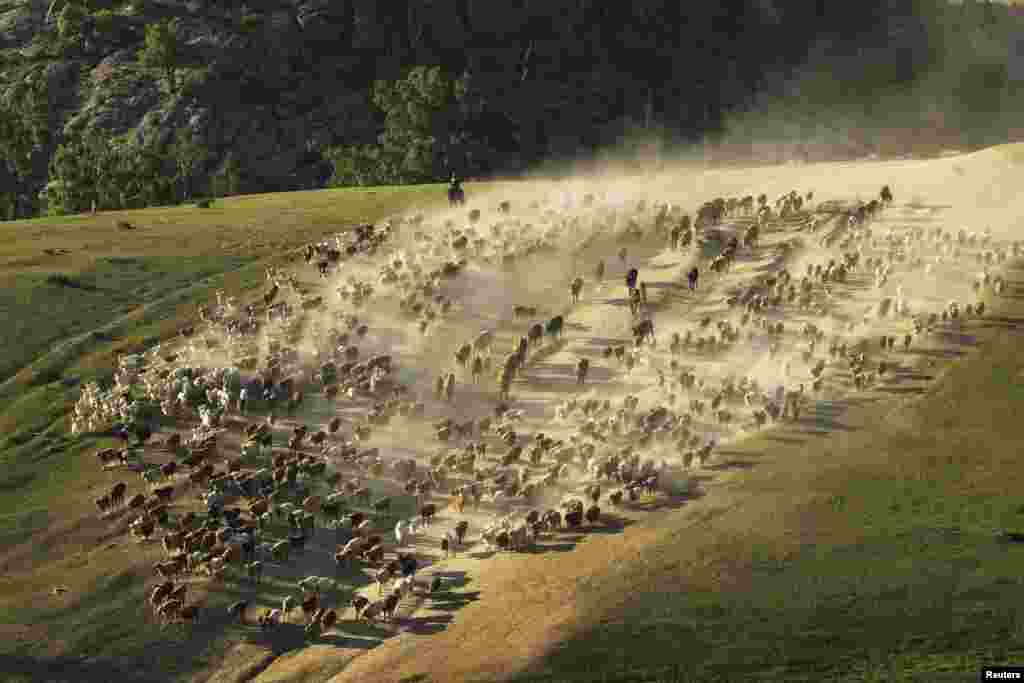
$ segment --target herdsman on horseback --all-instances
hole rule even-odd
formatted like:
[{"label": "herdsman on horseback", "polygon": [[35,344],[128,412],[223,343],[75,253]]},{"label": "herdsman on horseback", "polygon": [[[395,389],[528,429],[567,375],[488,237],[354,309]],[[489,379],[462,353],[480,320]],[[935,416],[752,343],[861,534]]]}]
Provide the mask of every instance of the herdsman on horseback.
[{"label": "herdsman on horseback", "polygon": [[450,206],[462,205],[465,201],[465,196],[463,188],[461,186],[461,180],[452,172],[448,192],[448,197]]}]

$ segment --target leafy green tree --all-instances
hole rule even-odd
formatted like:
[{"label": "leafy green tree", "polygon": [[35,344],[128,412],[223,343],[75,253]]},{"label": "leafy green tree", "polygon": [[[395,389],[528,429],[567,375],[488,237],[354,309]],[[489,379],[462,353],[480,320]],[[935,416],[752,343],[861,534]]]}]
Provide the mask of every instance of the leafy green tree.
[{"label": "leafy green tree", "polygon": [[177,81],[176,74],[180,59],[177,26],[174,22],[164,20],[145,27],[144,46],[139,52],[139,59],[144,66],[156,69],[162,72],[167,83],[169,90],[173,93],[177,91]]},{"label": "leafy green tree", "polygon": [[181,190],[181,201],[187,201],[192,198],[194,177],[201,169],[209,157],[209,151],[195,134],[191,126],[186,126],[177,130],[174,146],[172,150],[172,155],[175,161],[176,171],[175,181]]},{"label": "leafy green tree", "polygon": [[19,175],[28,175],[31,170],[31,155],[33,148],[32,135],[24,118],[14,107],[5,102],[0,104],[0,153]]},{"label": "leafy green tree", "polygon": [[174,199],[174,180],[165,173],[168,159],[167,153],[159,148],[154,141],[133,149],[133,154],[129,163],[134,165],[134,174],[137,179],[133,187],[134,193],[128,198],[135,206],[151,206],[171,203]]},{"label": "leafy green tree", "polygon": [[44,190],[48,212],[53,215],[62,215],[85,210],[91,184],[80,141],[73,136],[57,147],[50,161],[49,180]]},{"label": "leafy green tree", "polygon": [[240,163],[234,150],[229,150],[222,168],[212,179],[212,193],[216,196],[220,197],[229,196],[237,194],[241,191],[242,179],[242,168]]},{"label": "leafy green tree", "polygon": [[96,12],[93,16],[94,25],[96,32],[108,38],[115,36],[115,29],[117,25],[118,16],[111,10],[105,9]]},{"label": "leafy green tree", "polygon": [[373,145],[354,145],[327,150],[326,156],[333,167],[333,174],[327,184],[334,187],[359,186],[372,186],[399,183],[403,182],[400,167],[402,159],[389,150]]},{"label": "leafy green tree", "polygon": [[48,212],[57,215],[87,211],[95,204],[98,209],[137,208],[168,203],[174,200],[174,181],[166,172],[168,159],[166,152],[159,149],[154,142],[139,146],[126,143],[112,144],[107,135],[100,131],[92,130],[84,134],[72,133],[58,146],[50,162],[49,179],[45,192]]},{"label": "leafy green tree", "polygon": [[50,120],[52,113],[46,79],[41,69],[33,72],[23,80],[16,83],[8,90],[2,106],[18,121],[18,128],[25,137],[17,143],[30,153],[34,147],[47,145],[51,140]]},{"label": "leafy green tree", "polygon": [[75,45],[80,49],[84,49],[85,25],[88,14],[87,9],[74,0],[68,0],[58,16],[57,23],[58,35],[65,45]]},{"label": "leafy green tree", "polygon": [[448,163],[448,154],[456,144],[459,134],[460,115],[458,105],[466,93],[465,79],[453,79],[439,67],[417,66],[408,71],[405,77],[395,81],[378,80],[373,87],[373,103],[385,113],[385,127],[379,141],[385,160],[395,165],[394,182],[423,182],[443,177]]}]

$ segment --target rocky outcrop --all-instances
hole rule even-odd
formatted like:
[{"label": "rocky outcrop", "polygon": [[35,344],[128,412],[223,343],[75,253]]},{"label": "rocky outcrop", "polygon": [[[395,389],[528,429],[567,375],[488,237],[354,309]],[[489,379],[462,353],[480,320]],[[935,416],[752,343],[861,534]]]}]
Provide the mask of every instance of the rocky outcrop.
[{"label": "rocky outcrop", "polygon": [[352,25],[352,3],[345,0],[299,0],[295,5],[295,18],[306,40],[316,43],[322,43],[332,41],[346,40],[350,38]]},{"label": "rocky outcrop", "polygon": [[[209,162],[192,185],[203,188],[232,150],[241,167],[245,191],[301,189],[321,184],[330,176],[321,151],[333,145],[374,140],[378,124],[366,94],[342,83],[346,64],[333,58],[349,39],[354,14],[352,2],[333,0],[284,0],[271,11],[242,20],[240,12],[224,12],[204,2],[173,4],[154,2],[119,8],[117,20],[103,32],[87,29],[80,48],[57,59],[23,65],[23,71],[0,73],[0,88],[10,87],[25,71],[46,80],[53,128],[50,143],[37,150],[32,178],[19,178],[0,172],[0,191],[20,185],[28,195],[37,194],[46,182],[49,159],[65,135],[92,130],[140,144],[172,142],[178,129],[188,126],[209,150]],[[60,4],[49,15],[52,0],[23,0],[0,12],[0,52],[17,50],[21,54],[53,54]],[[137,56],[147,23],[175,16],[186,66],[179,70],[180,90],[171,95],[157,73],[140,66]]]}]

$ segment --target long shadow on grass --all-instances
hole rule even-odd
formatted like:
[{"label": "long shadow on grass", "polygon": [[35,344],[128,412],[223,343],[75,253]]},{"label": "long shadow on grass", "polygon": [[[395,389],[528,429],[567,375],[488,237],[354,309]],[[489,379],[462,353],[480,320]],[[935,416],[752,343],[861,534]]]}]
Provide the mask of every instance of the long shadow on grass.
[{"label": "long shadow on grass", "polygon": [[121,683],[157,683],[166,678],[156,674],[144,676],[119,669],[113,662],[100,660],[86,661],[76,658],[68,658],[62,657],[43,659],[25,656],[9,655],[0,655],[0,674],[7,676],[20,676],[32,681],[52,683],[78,683],[86,681],[117,681]]},{"label": "long shadow on grass", "polygon": [[447,592],[431,596],[431,608],[437,610],[449,612],[453,612],[473,602],[479,600],[480,593],[478,590],[464,593],[453,593]]},{"label": "long shadow on grass", "polygon": [[777,433],[773,433],[769,432],[763,437],[767,440],[794,446],[801,445],[805,442],[805,439],[790,435],[790,436]]},{"label": "long shadow on grass", "polygon": [[316,640],[314,644],[324,644],[333,645],[340,648],[370,650],[381,644],[381,640],[354,637],[347,633],[338,633],[330,632]]},{"label": "long shadow on grass", "polygon": [[712,465],[706,466],[706,469],[714,471],[723,471],[740,469],[745,470],[750,469],[755,466],[755,462],[748,460],[730,459],[730,460]]},{"label": "long shadow on grass", "polygon": [[[984,318],[979,325],[980,329],[1019,329],[1024,328],[1024,317],[993,316]],[[1013,297],[1024,299],[1024,294],[1020,297]]]},{"label": "long shadow on grass", "polygon": [[438,633],[444,630],[454,618],[451,614],[437,614],[433,615],[415,616],[402,621],[406,631],[419,635],[429,635]]},{"label": "long shadow on grass", "polygon": [[923,394],[926,390],[926,388],[922,386],[888,386],[880,386],[876,390],[886,393],[897,395],[906,395]]}]

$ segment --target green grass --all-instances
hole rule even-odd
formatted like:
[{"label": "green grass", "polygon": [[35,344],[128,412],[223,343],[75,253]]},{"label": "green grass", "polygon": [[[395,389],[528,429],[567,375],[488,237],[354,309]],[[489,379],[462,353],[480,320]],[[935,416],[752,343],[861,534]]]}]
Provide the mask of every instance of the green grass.
[{"label": "green grass", "polygon": [[[120,676],[133,681],[158,681],[175,680],[198,667],[225,648],[225,642],[212,636],[225,630],[237,640],[252,636],[243,626],[225,623],[227,606],[239,598],[239,593],[231,587],[210,593],[205,602],[209,611],[204,621],[189,630],[180,626],[164,628],[154,619],[140,619],[147,606],[144,583],[134,573],[122,572],[99,579],[87,592],[64,607],[37,606],[10,611],[0,611],[0,624],[30,624],[46,636],[22,642],[16,652],[0,658],[16,660],[17,664],[3,670],[20,669],[26,680],[109,680]],[[47,649],[53,641],[62,643],[67,654],[56,659],[47,656]]]},{"label": "green grass", "polygon": [[[1024,425],[1019,417],[1024,401],[1018,335],[1002,333],[993,346],[954,368],[924,400],[903,412],[900,420],[851,439],[848,451],[833,451],[832,457],[852,456],[862,448],[887,455],[888,463],[855,466],[819,476],[810,487],[816,501],[791,518],[800,521],[762,529],[754,518],[746,532],[711,527],[703,537],[693,528],[666,531],[660,543],[643,557],[646,562],[595,578],[580,598],[588,627],[553,651],[540,665],[516,679],[520,681],[887,681],[976,681],[981,665],[1024,662],[1024,545],[1001,541],[1002,531],[1024,531],[1024,463],[1019,458],[1019,444],[1024,443]],[[713,569],[692,569],[683,558],[700,542],[699,559]],[[630,596],[622,608],[604,609],[611,593]],[[789,507],[780,497],[779,515]]]},{"label": "green grass", "polygon": [[186,258],[147,255],[143,256],[111,256],[98,259],[88,267],[73,273],[31,273],[8,277],[0,297],[0,315],[10,323],[4,327],[0,351],[0,377],[7,378],[36,357],[41,349],[50,348],[60,340],[86,332],[120,315],[126,314],[144,302],[229,270],[236,270],[249,260],[241,256],[204,255]]},{"label": "green grass", "polygon": [[[1017,501],[959,500],[940,502],[936,495],[939,485],[884,481],[863,481],[852,484],[844,493],[863,500],[847,513],[875,527],[857,544],[806,548],[784,561],[772,557],[773,547],[755,544],[749,551],[765,559],[752,564],[748,588],[735,592],[672,590],[641,597],[617,623],[604,625],[564,648],[549,663],[558,673],[575,671],[574,661],[588,661],[589,671],[621,671],[628,661],[642,671],[679,662],[694,680],[872,680],[867,674],[885,673],[881,680],[934,680],[926,677],[940,671],[974,675],[982,663],[1017,662],[1024,653],[1024,625],[1020,608],[1024,595],[1024,548],[1004,546],[993,535],[1004,520],[1024,524]],[[560,676],[554,680],[588,680],[584,677]],[[608,680],[634,680],[627,676]]]}]

